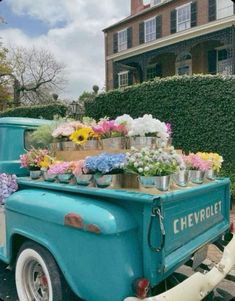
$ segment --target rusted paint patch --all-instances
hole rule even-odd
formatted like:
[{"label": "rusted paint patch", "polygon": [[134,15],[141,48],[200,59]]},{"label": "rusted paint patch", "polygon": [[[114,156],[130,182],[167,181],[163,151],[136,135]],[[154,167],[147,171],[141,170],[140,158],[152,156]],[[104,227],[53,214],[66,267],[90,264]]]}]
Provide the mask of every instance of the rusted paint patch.
[{"label": "rusted paint patch", "polygon": [[89,232],[91,232],[96,234],[100,234],[101,232],[100,228],[98,226],[94,224],[89,224],[85,226],[85,230]]},{"label": "rusted paint patch", "polygon": [[82,229],[84,225],[83,224],[83,220],[81,216],[77,214],[73,213],[71,213],[67,214],[64,218],[64,225],[67,226],[73,227],[76,228]]}]

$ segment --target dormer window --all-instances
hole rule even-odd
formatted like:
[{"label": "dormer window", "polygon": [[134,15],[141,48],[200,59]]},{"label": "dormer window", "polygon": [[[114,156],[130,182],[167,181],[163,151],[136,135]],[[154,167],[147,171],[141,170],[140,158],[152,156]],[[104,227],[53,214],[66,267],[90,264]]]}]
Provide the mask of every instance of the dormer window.
[{"label": "dormer window", "polygon": [[155,6],[160,4],[165,0],[151,0],[151,6]]}]

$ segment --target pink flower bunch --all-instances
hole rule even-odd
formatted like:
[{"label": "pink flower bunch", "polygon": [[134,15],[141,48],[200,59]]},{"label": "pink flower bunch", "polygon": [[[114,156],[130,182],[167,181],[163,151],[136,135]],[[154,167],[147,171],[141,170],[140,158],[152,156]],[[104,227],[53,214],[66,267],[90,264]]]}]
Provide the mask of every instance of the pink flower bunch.
[{"label": "pink flower bunch", "polygon": [[97,125],[92,127],[93,131],[98,135],[99,135],[103,138],[109,138],[115,136],[121,136],[126,135],[128,131],[127,130],[124,124],[119,124],[114,121],[116,120],[111,120],[103,119],[105,120],[101,120]]},{"label": "pink flower bunch", "polygon": [[50,175],[55,175],[68,173],[72,173],[72,163],[74,162],[57,162],[59,163],[55,163],[49,166],[48,173]]},{"label": "pink flower bunch", "polygon": [[172,130],[171,123],[167,122],[169,123],[165,123],[165,124],[167,131],[167,135],[168,133],[170,137],[172,134]]},{"label": "pink flower bunch", "polygon": [[60,125],[52,132],[52,136],[55,138],[62,137],[69,137],[72,133],[78,129],[79,129],[85,126],[80,122],[78,121],[74,121],[72,122],[64,123]]},{"label": "pink flower bunch", "polygon": [[85,164],[85,160],[81,160],[73,162],[73,168],[72,173],[76,176],[78,176],[82,174],[86,174],[88,172],[86,168],[85,167],[84,162]]},{"label": "pink flower bunch", "polygon": [[26,168],[33,169],[42,167],[40,165],[40,164],[45,158],[49,153],[47,149],[34,149],[33,147],[33,149],[29,151],[25,154],[20,155],[20,164],[21,168]]},{"label": "pink flower bunch", "polygon": [[211,167],[211,161],[207,161],[202,159],[197,155],[193,153],[191,153],[187,156],[183,156],[183,159],[188,169],[196,170],[205,171],[209,170]]}]

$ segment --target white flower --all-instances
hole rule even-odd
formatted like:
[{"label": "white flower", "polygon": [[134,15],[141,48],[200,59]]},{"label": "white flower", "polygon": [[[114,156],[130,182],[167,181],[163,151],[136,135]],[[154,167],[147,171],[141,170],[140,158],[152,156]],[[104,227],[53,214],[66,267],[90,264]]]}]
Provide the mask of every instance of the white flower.
[{"label": "white flower", "polygon": [[133,119],[132,117],[127,114],[125,114],[116,118],[115,122],[119,124],[124,124],[128,131],[130,131],[132,127]]},{"label": "white flower", "polygon": [[135,169],[136,168],[139,166],[138,162],[135,162],[134,165]]},{"label": "white flower", "polygon": [[147,165],[144,169],[145,172],[148,172],[150,169]]},{"label": "white flower", "polygon": [[138,171],[139,173],[143,173],[144,169],[143,171],[143,168],[139,168]]}]

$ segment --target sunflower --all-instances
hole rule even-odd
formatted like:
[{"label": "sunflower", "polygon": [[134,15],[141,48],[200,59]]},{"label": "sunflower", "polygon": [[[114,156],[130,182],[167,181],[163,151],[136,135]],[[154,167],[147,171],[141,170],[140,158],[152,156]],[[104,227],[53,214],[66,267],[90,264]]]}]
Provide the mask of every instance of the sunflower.
[{"label": "sunflower", "polygon": [[92,129],[90,128],[82,128],[77,130],[70,135],[69,139],[75,143],[75,144],[82,145],[87,142],[88,139],[92,137],[94,133]]}]

